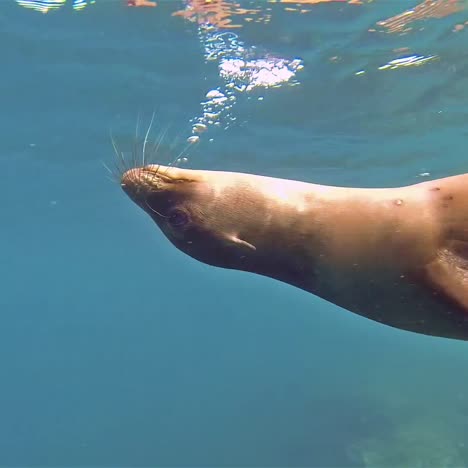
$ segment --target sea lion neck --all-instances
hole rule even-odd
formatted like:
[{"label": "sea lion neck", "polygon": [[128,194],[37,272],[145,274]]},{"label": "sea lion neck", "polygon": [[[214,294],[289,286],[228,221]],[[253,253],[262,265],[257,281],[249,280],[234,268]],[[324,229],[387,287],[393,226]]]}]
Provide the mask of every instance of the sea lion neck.
[{"label": "sea lion neck", "polygon": [[[271,277],[303,289],[317,293],[320,289],[320,258],[322,247],[320,204],[323,197],[322,192],[327,192],[330,188],[284,179],[277,179],[265,176],[237,173],[226,173],[204,171],[208,181],[212,180],[211,187],[215,187],[215,196],[223,206],[223,230],[225,234],[236,241],[240,248],[240,253],[236,262],[228,267]],[[252,246],[254,250],[245,250],[240,243]]]}]

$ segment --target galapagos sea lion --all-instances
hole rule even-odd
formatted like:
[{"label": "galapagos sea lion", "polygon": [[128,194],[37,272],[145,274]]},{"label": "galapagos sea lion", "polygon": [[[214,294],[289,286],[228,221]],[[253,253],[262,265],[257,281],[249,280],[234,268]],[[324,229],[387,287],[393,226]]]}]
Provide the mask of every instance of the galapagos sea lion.
[{"label": "galapagos sea lion", "polygon": [[327,186],[242,173],[184,169],[152,165],[126,170],[121,177],[121,185],[126,194],[153,219],[168,239],[179,249],[197,260],[214,266],[245,271],[267,276],[303,289],[354,313],[393,327],[423,334],[468,340],[468,174],[460,175],[398,188],[351,188]]}]

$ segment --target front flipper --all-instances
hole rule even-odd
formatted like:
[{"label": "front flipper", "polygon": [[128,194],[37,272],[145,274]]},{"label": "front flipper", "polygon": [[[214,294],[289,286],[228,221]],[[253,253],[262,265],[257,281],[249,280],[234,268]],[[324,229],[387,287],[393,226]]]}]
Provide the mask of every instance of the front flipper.
[{"label": "front flipper", "polygon": [[426,273],[428,281],[438,292],[461,307],[461,308],[468,316],[468,241],[452,241],[438,252],[437,258],[426,267]]}]

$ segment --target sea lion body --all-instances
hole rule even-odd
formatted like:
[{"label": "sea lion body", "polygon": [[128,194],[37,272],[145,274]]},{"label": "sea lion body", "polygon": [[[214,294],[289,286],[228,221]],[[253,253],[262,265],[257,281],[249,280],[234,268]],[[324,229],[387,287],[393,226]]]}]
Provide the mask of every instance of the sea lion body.
[{"label": "sea lion body", "polygon": [[122,187],[129,196],[154,219],[163,232],[176,247],[202,262],[220,267],[242,270],[268,276],[303,289],[350,311],[390,326],[419,333],[468,340],[468,174],[426,182],[406,187],[377,189],[334,187],[241,173],[191,170],[150,165],[126,171],[122,178]]}]

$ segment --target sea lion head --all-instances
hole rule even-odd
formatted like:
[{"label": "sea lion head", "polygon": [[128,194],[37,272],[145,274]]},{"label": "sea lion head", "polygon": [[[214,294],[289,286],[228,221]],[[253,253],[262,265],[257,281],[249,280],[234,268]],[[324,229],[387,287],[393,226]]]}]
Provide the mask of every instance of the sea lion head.
[{"label": "sea lion head", "polygon": [[198,260],[211,265],[229,268],[240,269],[247,256],[254,254],[256,250],[255,246],[242,238],[242,230],[252,224],[261,209],[261,203],[245,205],[239,198],[242,191],[234,190],[230,179],[228,187],[221,173],[183,169],[158,165],[149,165],[142,167],[129,169],[122,175],[121,185],[126,194],[153,219],[164,234],[178,249]]}]

